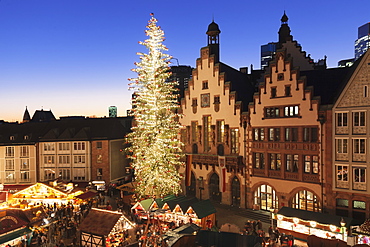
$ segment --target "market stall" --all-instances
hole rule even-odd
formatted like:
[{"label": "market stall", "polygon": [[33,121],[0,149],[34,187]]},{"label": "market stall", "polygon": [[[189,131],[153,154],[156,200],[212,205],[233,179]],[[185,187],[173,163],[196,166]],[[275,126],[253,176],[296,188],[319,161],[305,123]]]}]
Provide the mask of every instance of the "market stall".
[{"label": "market stall", "polygon": [[18,244],[20,242],[24,242],[28,241],[31,237],[32,229],[40,227],[47,224],[47,216],[45,212],[41,206],[27,209],[11,208],[5,209],[0,211],[0,247],[6,246],[7,244],[14,245]]},{"label": "market stall", "polygon": [[108,210],[93,208],[86,217],[81,223],[79,228],[81,232],[81,237],[80,241],[82,246],[101,247],[109,247],[118,246],[122,242],[130,243],[135,241],[134,230],[135,224],[130,221],[121,213]]},{"label": "market stall", "polygon": [[173,222],[177,226],[189,223],[193,223],[196,224],[204,229],[211,228],[215,223],[215,216],[216,210],[210,201],[211,200],[206,200],[198,201],[198,199],[191,197],[179,196],[181,197],[172,196],[168,196],[163,198],[157,199],[147,199],[136,203],[132,208],[136,216],[142,219],[147,219],[150,211],[154,211],[158,212],[155,214],[156,218],[165,222]]},{"label": "market stall", "polygon": [[351,232],[353,236],[353,243],[358,244],[363,244],[370,245],[370,219],[367,219],[366,221],[361,224],[358,225],[351,228]]},{"label": "market stall", "polygon": [[83,193],[83,191],[75,188],[73,184],[60,185],[50,186],[43,183],[36,183],[12,195],[9,199],[4,206],[15,207],[19,207],[23,208],[28,207],[35,206],[41,203],[44,204],[48,204],[61,203],[65,204],[74,200],[74,197]]},{"label": "market stall", "polygon": [[273,214],[273,216],[277,221],[277,226],[281,233],[285,233],[288,235],[292,235],[296,238],[307,240],[308,235],[315,235],[322,238],[334,238],[343,240],[347,242],[347,235],[349,227],[354,224],[355,220],[351,218],[332,215],[316,212],[308,211],[286,207],[282,207],[276,214]]}]

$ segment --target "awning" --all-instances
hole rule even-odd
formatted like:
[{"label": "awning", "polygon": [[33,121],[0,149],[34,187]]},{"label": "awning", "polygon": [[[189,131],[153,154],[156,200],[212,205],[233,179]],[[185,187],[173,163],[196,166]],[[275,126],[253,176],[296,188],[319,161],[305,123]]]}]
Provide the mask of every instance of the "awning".
[{"label": "awning", "polygon": [[346,223],[346,226],[348,230],[350,225],[356,225],[358,221],[352,218],[347,217],[343,217],[335,215],[317,212],[315,212],[303,210],[287,207],[283,207],[276,213],[287,217],[295,217],[303,220],[310,221],[315,221],[322,224],[333,225],[340,227],[342,226],[340,224],[342,217]]},{"label": "awning", "polygon": [[31,232],[32,232],[29,228],[25,227],[27,228],[22,228],[9,233],[4,234],[1,236],[0,237],[0,244],[3,244],[8,242],[12,240],[27,234]]},{"label": "awning", "polygon": [[77,196],[76,197],[77,199],[81,199],[83,200],[91,198],[99,194],[97,192],[89,191],[88,191],[84,193]]}]

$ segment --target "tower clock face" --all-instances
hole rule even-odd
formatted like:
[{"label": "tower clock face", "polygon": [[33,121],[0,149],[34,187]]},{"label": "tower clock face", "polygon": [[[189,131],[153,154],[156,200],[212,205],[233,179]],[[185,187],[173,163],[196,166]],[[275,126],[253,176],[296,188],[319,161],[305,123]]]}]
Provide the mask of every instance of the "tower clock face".
[{"label": "tower clock face", "polygon": [[210,94],[202,94],[201,97],[201,107],[209,107],[210,105]]}]

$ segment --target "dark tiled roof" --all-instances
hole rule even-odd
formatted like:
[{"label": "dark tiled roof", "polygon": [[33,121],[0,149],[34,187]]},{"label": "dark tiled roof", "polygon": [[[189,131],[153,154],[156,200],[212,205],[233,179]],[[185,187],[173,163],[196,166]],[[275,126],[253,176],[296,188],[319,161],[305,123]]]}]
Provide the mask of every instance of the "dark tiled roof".
[{"label": "dark tiled roof", "polygon": [[254,92],[255,90],[252,82],[250,78],[247,74],[241,72],[225,64],[220,62],[220,73],[224,72],[225,74],[225,82],[230,82],[231,88],[230,92],[236,92],[236,101],[242,101],[245,106],[246,106],[252,101]]},{"label": "dark tiled roof", "polygon": [[39,110],[36,110],[31,120],[31,122],[48,122],[54,120],[56,119],[50,109],[50,111]]},{"label": "dark tiled roof", "polygon": [[28,122],[20,124],[14,123],[6,123],[0,124],[0,145],[18,145],[33,144],[40,141],[53,141],[76,140],[101,140],[122,139],[129,131],[130,133],[132,118],[130,117],[119,117],[115,118],[83,118],[75,119],[63,118],[62,120],[58,120],[47,122]]},{"label": "dark tiled roof", "polygon": [[50,122],[48,126],[48,130],[40,139],[40,141],[52,141],[75,140],[97,140],[116,139],[123,138],[130,131],[132,118],[128,117],[120,117],[116,118],[72,118],[70,119],[66,118],[59,120]]},{"label": "dark tiled roof", "polygon": [[86,217],[82,222],[80,225],[80,228],[81,232],[91,233],[95,235],[102,236],[108,236],[111,231],[120,218],[121,218],[122,214],[116,212],[103,210],[99,210],[92,208]]},{"label": "dark tiled roof", "polygon": [[0,145],[23,145],[28,144],[30,145],[38,142],[39,137],[44,133],[47,125],[47,123],[43,122],[37,123],[29,122],[20,124],[14,123],[5,123],[0,125]]},{"label": "dark tiled roof", "polygon": [[307,80],[306,81],[306,86],[314,86],[314,96],[320,96],[321,100],[321,105],[334,104],[338,98],[342,91],[349,81],[352,75],[356,69],[359,65],[361,61],[364,56],[363,56],[355,62],[351,67],[337,68],[333,68],[322,70],[301,71],[299,76],[305,76]]}]

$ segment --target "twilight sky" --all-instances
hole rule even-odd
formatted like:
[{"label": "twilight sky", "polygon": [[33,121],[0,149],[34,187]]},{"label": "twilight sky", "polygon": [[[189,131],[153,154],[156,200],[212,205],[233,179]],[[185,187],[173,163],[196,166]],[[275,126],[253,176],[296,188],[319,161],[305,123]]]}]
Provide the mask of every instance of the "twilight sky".
[{"label": "twilight sky", "polygon": [[178,59],[179,64],[194,66],[201,47],[207,45],[206,29],[213,18],[219,25],[221,32],[220,39],[221,61],[237,69],[253,65],[255,69],[260,68],[260,45],[278,40],[278,30],[281,24],[280,19],[285,9],[293,38],[301,44],[303,49],[316,61],[327,55],[328,67],[336,67],[339,60],[354,57],[354,42],[357,38],[357,28],[370,21],[370,0],[312,0],[308,1],[286,0],[227,0],[189,0],[185,1],[161,0],[154,1],[104,0],[0,0],[0,120],[11,121],[21,121],[27,105],[32,118],[34,111],[40,109],[51,110],[57,118],[61,116],[108,116],[108,106],[118,106],[118,116],[125,116],[130,106],[131,93],[128,89],[128,78],[137,76],[131,70],[139,59],[135,52],[146,52],[145,48],[137,43],[146,39],[144,32],[152,11],[165,33],[166,40],[164,44],[169,48],[168,54]]}]

